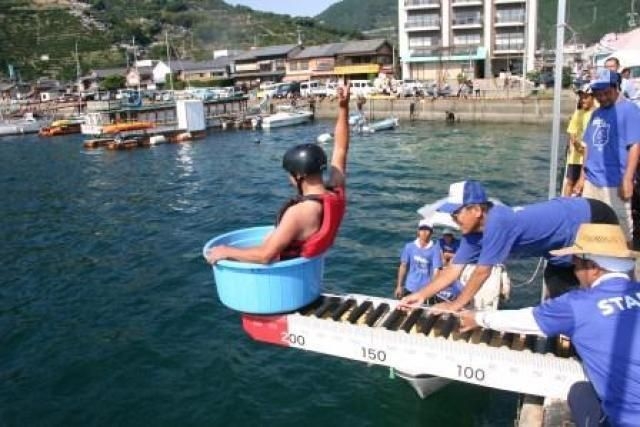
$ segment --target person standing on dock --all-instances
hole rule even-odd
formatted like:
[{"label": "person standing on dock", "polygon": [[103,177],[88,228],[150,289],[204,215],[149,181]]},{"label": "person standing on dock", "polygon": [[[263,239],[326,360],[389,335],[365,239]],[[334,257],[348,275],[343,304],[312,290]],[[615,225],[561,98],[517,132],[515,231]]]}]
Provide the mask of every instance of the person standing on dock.
[{"label": "person standing on dock", "polygon": [[616,426],[640,426],[640,283],[632,281],[628,275],[640,253],[628,250],[623,230],[617,225],[583,224],[579,229],[574,245],[551,252],[555,256],[571,255],[576,275],[580,282],[580,288],[548,300],[536,307],[488,312],[464,311],[459,316],[461,333],[479,327],[503,332],[549,336],[563,335],[569,337],[582,361],[586,375],[590,382],[578,382],[572,386],[567,399],[574,423],[579,427]]},{"label": "person standing on dock", "polygon": [[309,258],[319,255],[324,252],[331,246],[340,226],[345,211],[346,199],[346,175],[347,155],[349,147],[349,87],[347,82],[338,89],[338,115],[335,128],[334,144],[328,182],[325,186],[322,175],[327,166],[327,158],[323,149],[315,144],[300,144],[289,149],[284,155],[282,165],[289,175],[289,181],[297,190],[297,196],[286,203],[279,212],[275,230],[258,246],[244,248],[228,246],[217,246],[210,249],[206,257],[207,261],[212,264],[224,259],[231,259],[242,262],[267,263],[301,256]]},{"label": "person standing on dock", "polygon": [[600,106],[594,111],[584,135],[585,148],[584,163],[580,179],[574,191],[581,191],[583,196],[603,201],[612,207],[618,216],[628,241],[632,241],[631,231],[633,227],[631,209],[631,200],[636,170],[640,153],[640,109],[631,102],[619,96],[620,74],[607,69],[600,71],[596,80],[591,82],[590,86]]},{"label": "person standing on dock", "polygon": [[433,226],[428,220],[422,219],[418,225],[417,238],[407,243],[404,247],[401,253],[397,276],[396,286],[394,292],[395,298],[401,298],[411,293],[416,292],[429,283],[436,276],[443,265],[439,245],[435,242],[431,240],[433,230]]},{"label": "person standing on dock", "polygon": [[589,85],[585,85],[576,92],[579,98],[577,108],[570,120],[567,130],[569,136],[568,140],[565,181],[562,196],[569,196],[580,195],[574,191],[575,184],[579,181],[582,169],[584,148],[583,136],[585,131],[588,126],[592,113],[595,109],[594,97]]},{"label": "person standing on dock", "polygon": [[[509,257],[549,257],[549,251],[573,244],[579,226],[584,223],[618,224],[618,219],[612,209],[601,201],[582,198],[559,198],[515,208],[494,204],[488,199],[484,187],[477,181],[469,180],[451,184],[448,197],[438,210],[450,214],[459,226],[462,234],[460,246],[451,263],[427,286],[418,292],[405,297],[401,302],[401,306],[409,308],[424,301],[453,284],[459,279],[466,264],[477,264],[461,293],[453,301],[437,304],[438,308],[454,311],[462,310],[474,297],[489,277],[494,266],[504,264]],[[574,274],[570,259],[566,257],[550,257],[543,274],[549,295],[556,296],[578,286],[578,279]]]}]

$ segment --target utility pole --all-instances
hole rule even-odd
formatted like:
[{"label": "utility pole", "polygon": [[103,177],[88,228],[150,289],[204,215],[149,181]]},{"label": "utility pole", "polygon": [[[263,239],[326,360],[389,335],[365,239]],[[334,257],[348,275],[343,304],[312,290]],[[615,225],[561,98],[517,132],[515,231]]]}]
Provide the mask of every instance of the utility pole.
[{"label": "utility pole", "polygon": [[170,86],[171,91],[173,92],[174,87],[173,86],[173,77],[171,65],[170,50],[168,39],[168,33],[169,32],[165,31],[165,38],[167,54],[167,58],[169,70]]}]

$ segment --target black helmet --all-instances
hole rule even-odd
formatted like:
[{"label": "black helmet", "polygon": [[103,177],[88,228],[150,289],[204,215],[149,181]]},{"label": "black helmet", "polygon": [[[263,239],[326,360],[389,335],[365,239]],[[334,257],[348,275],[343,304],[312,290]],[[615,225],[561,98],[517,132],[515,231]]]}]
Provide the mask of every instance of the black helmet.
[{"label": "black helmet", "polygon": [[327,158],[323,149],[315,144],[308,143],[295,146],[287,150],[283,158],[283,168],[294,176],[298,175],[303,176],[320,173],[327,167]]}]

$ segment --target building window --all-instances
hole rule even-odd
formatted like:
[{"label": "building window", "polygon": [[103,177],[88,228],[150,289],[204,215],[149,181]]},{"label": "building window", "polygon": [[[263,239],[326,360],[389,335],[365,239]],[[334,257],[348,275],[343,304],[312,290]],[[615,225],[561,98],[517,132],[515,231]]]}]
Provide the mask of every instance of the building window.
[{"label": "building window", "polygon": [[300,61],[299,64],[299,69],[303,71],[307,71],[309,68],[309,61],[305,61],[307,60],[303,61]]},{"label": "building window", "polygon": [[496,11],[495,20],[496,23],[511,23],[515,22],[520,23],[524,23],[525,19],[525,13],[524,9],[520,8],[516,8],[514,9],[499,9]]},{"label": "building window", "polygon": [[414,15],[410,15],[407,17],[407,21],[405,25],[406,28],[423,27],[440,27],[440,19],[439,15],[435,14],[416,14]]},{"label": "building window", "polygon": [[298,61],[291,61],[289,65],[289,70],[292,71],[297,71],[298,69]]},{"label": "building window", "polygon": [[455,12],[453,19],[453,25],[466,25],[481,24],[482,22],[481,17],[481,13],[478,11],[465,11],[461,12]]},{"label": "building window", "polygon": [[458,35],[454,35],[454,44],[457,45],[477,45],[481,44],[481,35],[479,34],[462,34]]},{"label": "building window", "polygon": [[524,49],[524,34],[521,32],[508,32],[506,33],[497,33],[495,37],[495,44],[496,50],[520,50]]}]

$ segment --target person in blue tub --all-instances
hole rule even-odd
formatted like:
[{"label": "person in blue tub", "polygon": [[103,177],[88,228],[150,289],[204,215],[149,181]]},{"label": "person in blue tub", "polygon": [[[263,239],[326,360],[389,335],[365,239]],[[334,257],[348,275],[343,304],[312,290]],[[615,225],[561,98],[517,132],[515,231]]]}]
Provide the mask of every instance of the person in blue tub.
[{"label": "person in blue tub", "polygon": [[297,190],[297,196],[285,203],[277,217],[276,227],[260,245],[242,248],[222,245],[213,247],[207,252],[206,258],[209,263],[214,264],[220,260],[230,259],[238,261],[264,264],[301,256],[309,258],[322,254],[332,245],[344,215],[346,203],[346,164],[349,145],[349,85],[347,81],[338,91],[338,114],[335,130],[334,145],[330,167],[329,179],[326,185],[323,179],[323,173],[327,167],[327,157],[323,149],[317,145],[308,143],[294,146],[285,153],[283,159],[283,168],[288,172],[290,182]]}]

